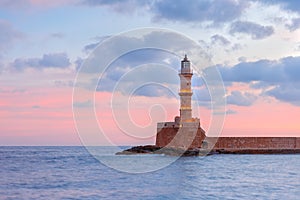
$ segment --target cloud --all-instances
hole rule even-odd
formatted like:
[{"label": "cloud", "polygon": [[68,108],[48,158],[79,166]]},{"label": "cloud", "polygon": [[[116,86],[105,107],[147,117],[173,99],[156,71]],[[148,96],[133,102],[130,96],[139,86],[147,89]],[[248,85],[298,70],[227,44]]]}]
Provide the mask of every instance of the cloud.
[{"label": "cloud", "polygon": [[206,87],[203,87],[199,88],[193,88],[193,98],[197,99],[199,101],[205,102],[209,102],[211,101],[211,97],[209,92],[207,88]]},{"label": "cloud", "polygon": [[19,0],[15,1],[7,0],[1,0],[0,2],[0,6],[1,8],[18,9],[27,9],[33,7],[39,7],[43,8],[48,7],[52,7],[64,5],[69,4],[74,4],[78,2],[80,0],[42,0],[44,1],[36,0]]},{"label": "cloud", "polygon": [[85,45],[83,51],[86,53],[88,53],[95,49],[99,44],[101,42],[94,42],[96,43],[91,43],[87,45]]},{"label": "cloud", "polygon": [[300,81],[300,57],[285,57],[277,61],[271,60],[261,60],[253,62],[242,62],[232,67],[219,66],[218,68],[221,74],[224,81],[235,82],[246,82],[248,83],[252,81],[261,81],[271,83],[278,83]]},{"label": "cloud", "polygon": [[[219,66],[220,73],[224,81],[229,82],[238,82],[249,83],[250,88],[259,89],[263,89],[262,95],[271,96],[281,101],[288,102],[295,105],[300,105],[300,104],[296,102],[300,102],[300,75],[300,57],[286,57],[276,61],[272,60],[261,60],[254,62],[242,62],[236,65],[231,67]],[[240,96],[242,94],[234,93],[232,97],[229,97],[229,102],[233,103],[238,104],[236,100],[242,104],[247,104],[247,101],[242,100],[244,96]],[[245,96],[249,99],[253,98],[248,95]]]},{"label": "cloud", "polygon": [[241,106],[249,106],[253,104],[257,98],[258,97],[250,93],[246,92],[243,93],[239,91],[232,91],[230,95],[228,96],[227,97],[227,103],[229,104]]},{"label": "cloud", "polygon": [[29,92],[25,89],[21,88],[0,88],[0,93],[3,94],[23,94],[27,92]]},{"label": "cloud", "polygon": [[50,37],[60,39],[65,37],[66,36],[62,33],[58,32],[54,33],[52,33],[51,32]]},{"label": "cloud", "polygon": [[241,62],[246,62],[247,60],[247,58],[243,56],[242,56],[238,58],[238,61]]},{"label": "cloud", "polygon": [[233,43],[225,37],[221,35],[217,34],[210,36],[210,41],[208,42],[201,40],[198,41],[200,46],[208,52],[213,52],[216,50],[223,49],[226,53],[236,51],[241,49],[246,45],[242,45],[237,43]]},{"label": "cloud", "polygon": [[12,65],[15,69],[22,70],[29,67],[32,68],[40,69],[47,68],[66,68],[70,66],[70,61],[66,53],[54,53],[50,54],[44,54],[42,58],[21,58],[15,59]]},{"label": "cloud", "polygon": [[[178,70],[180,66],[180,60],[176,57],[166,52],[160,50],[150,49],[143,49],[141,50],[134,51],[120,57],[115,61],[109,65],[102,77],[97,87],[97,91],[110,91],[114,90],[122,92],[124,94],[129,94],[132,90],[136,89],[137,91],[133,95],[146,96],[151,96],[155,97],[158,96],[172,96],[170,92],[166,88],[172,87],[172,85],[178,85],[179,83]],[[177,94],[177,87],[176,89],[175,88]]]},{"label": "cloud", "polygon": [[89,53],[93,50],[103,41],[109,38],[110,37],[112,36],[109,35],[105,36],[98,36],[94,38],[98,41],[97,42],[91,43],[87,45],[85,45],[83,50],[85,53]]},{"label": "cloud", "polygon": [[232,22],[229,33],[232,35],[236,35],[234,34],[239,33],[250,35],[252,39],[256,40],[263,39],[272,35],[273,33],[274,35],[274,28],[271,26],[264,26],[257,24],[253,22],[245,21],[237,21],[233,23]]},{"label": "cloud", "polygon": [[[143,96],[150,97],[176,97],[177,95],[177,93],[175,93],[170,89],[167,88],[169,87],[164,87],[163,85],[157,84],[149,84],[138,88],[133,95]],[[175,91],[177,91],[176,89]]]},{"label": "cloud", "polygon": [[67,57],[66,53],[56,53],[52,54],[44,54],[42,58],[42,59],[39,60],[39,64],[40,66],[49,67],[53,67],[64,68],[69,66],[70,64],[70,62],[68,56]]},{"label": "cloud", "polygon": [[212,44],[216,44],[217,43],[221,45],[227,46],[231,44],[231,42],[223,36],[216,34],[217,35],[213,35],[211,38]]},{"label": "cloud", "polygon": [[237,114],[238,112],[234,110],[230,109],[226,110],[225,112],[215,111],[214,110],[213,115],[222,115],[227,114],[225,115]]},{"label": "cloud", "polygon": [[151,9],[154,13],[156,20],[166,19],[171,21],[190,22],[198,22],[196,23],[202,22],[209,21],[215,24],[231,21],[240,17],[244,11],[249,5],[248,1],[243,1],[221,0],[223,1],[215,0],[189,1],[181,0],[174,1],[172,0],[166,0],[164,1],[157,1],[152,5]]},{"label": "cloud", "polygon": [[134,12],[138,10],[139,8],[148,6],[152,2],[149,0],[142,0],[144,1],[136,0],[82,0],[81,3],[82,5],[95,6],[101,6],[110,7],[113,11],[121,13],[127,13],[129,14]]},{"label": "cloud", "polygon": [[34,105],[30,108],[36,109],[40,109],[42,107],[38,105]]},{"label": "cloud", "polygon": [[226,112],[226,114],[230,115],[231,114],[237,114],[238,112],[234,110],[230,109],[229,108]]},{"label": "cloud", "polygon": [[242,62],[232,67],[228,67],[220,66],[219,67],[220,72],[224,81],[233,82],[248,82],[248,83],[252,81],[266,81],[268,82],[281,81],[282,77],[282,72],[283,72],[281,67],[274,67],[275,64],[276,66],[276,62],[271,61],[267,60],[258,60],[260,61],[252,62]]},{"label": "cloud", "polygon": [[287,24],[286,26],[290,31],[294,31],[300,28],[300,18],[296,18],[292,19],[292,20],[291,24]]},{"label": "cloud", "polygon": [[13,44],[14,43],[18,40],[24,38],[24,34],[21,32],[17,30],[8,22],[0,19],[0,53],[6,51],[6,50],[11,48]]},{"label": "cloud", "polygon": [[275,87],[265,92],[265,94],[276,98],[277,99],[281,101],[288,102],[294,105],[299,106],[300,106],[300,83],[295,84],[295,83],[292,84],[290,83],[286,84],[277,85],[276,87]]},{"label": "cloud", "polygon": [[145,1],[133,0],[118,0],[114,1],[104,0],[83,0],[80,2],[84,5],[93,6],[103,6],[111,8],[114,12],[127,13],[131,14],[142,9],[143,10],[149,10],[153,15],[153,19],[156,21],[164,20],[184,22],[192,23],[211,22],[215,24],[220,24],[224,22],[228,22],[236,19],[240,17],[245,10],[245,9],[249,7],[249,2],[241,0],[236,1],[230,0],[209,0],[193,1],[179,0],[175,1],[171,0],[157,1],[143,0]]},{"label": "cloud", "polygon": [[84,59],[80,57],[77,57],[77,58],[74,63],[75,65],[75,70],[78,71],[79,71],[81,66],[84,61]]},{"label": "cloud", "polygon": [[[135,66],[151,62],[171,64],[169,58],[175,56],[170,53],[163,53],[163,50],[153,49],[152,47],[158,46],[162,49],[167,49],[172,52],[175,52],[180,55],[184,55],[184,52],[188,54],[193,51],[193,52],[197,51],[198,55],[201,55],[200,58],[193,58],[194,63],[198,61],[202,62],[206,61],[201,56],[205,57],[209,57],[209,55],[195,43],[189,39],[179,34],[171,32],[160,31],[152,31],[145,35],[141,32],[142,37],[138,36],[129,36],[119,35],[112,37],[106,42],[102,43],[101,48],[94,49],[93,54],[97,55],[100,50],[102,55],[105,54],[111,56],[119,56],[124,54],[124,49],[130,49],[131,51],[135,51],[135,56],[124,56],[118,60],[119,66],[126,67],[130,64],[131,66]],[[104,60],[100,57],[101,61],[99,61],[95,58],[92,63],[89,63],[89,67],[83,69],[84,72],[89,73],[96,73],[99,69],[98,63]],[[84,47],[86,50],[90,50],[94,48],[98,44],[90,44]],[[107,49],[103,53],[101,49]],[[161,39],[163,38],[169,38],[167,39]],[[130,55],[130,52],[126,53]],[[179,67],[175,68],[178,70]],[[194,52],[193,55],[196,55]]]},{"label": "cloud", "polygon": [[93,106],[93,102],[89,99],[88,100],[79,102],[73,102],[73,106],[79,108],[83,108],[92,107]]},{"label": "cloud", "polygon": [[292,11],[300,13],[300,1],[296,0],[287,0],[289,1],[285,0],[264,0],[266,1],[261,1],[262,3],[275,4],[279,4],[283,9]]},{"label": "cloud", "polygon": [[[116,89],[124,94],[134,86],[143,86],[135,95],[150,96],[171,96],[166,91],[156,85],[152,86],[145,86],[141,85],[146,82],[162,84],[167,84],[167,87],[172,87],[175,85],[176,95],[177,94],[179,82],[178,71],[180,68],[180,63],[181,59],[172,53],[161,49],[144,48],[140,49],[134,50],[123,55],[109,65],[101,78],[101,80],[98,84],[97,91],[109,91],[113,90],[116,84],[122,85]],[[104,48],[108,51],[114,51],[114,48],[119,48],[119,43],[125,46],[132,46],[132,44],[142,44],[136,46],[147,46],[156,44],[154,43],[159,43],[167,49],[177,49],[173,51],[178,53],[184,49],[187,50],[194,48],[194,44],[189,41],[175,35],[168,33],[168,40],[162,40],[162,38],[166,38],[166,36],[162,36],[163,32],[153,32],[141,38],[136,38],[128,37],[117,38],[117,42],[110,48]],[[203,84],[203,79],[192,82],[198,84]],[[82,69],[84,73],[87,70]],[[94,66],[98,68],[98,65]],[[93,83],[98,80],[94,80]],[[90,73],[91,71],[86,72]]]},{"label": "cloud", "polygon": [[74,84],[72,80],[54,80],[53,82],[55,86],[56,87],[60,88],[61,87],[73,87]]}]

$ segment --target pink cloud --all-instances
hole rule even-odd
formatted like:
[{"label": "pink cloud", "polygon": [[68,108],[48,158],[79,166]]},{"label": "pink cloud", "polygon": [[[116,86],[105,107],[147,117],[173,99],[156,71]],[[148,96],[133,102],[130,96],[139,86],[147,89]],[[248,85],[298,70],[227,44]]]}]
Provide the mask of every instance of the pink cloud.
[{"label": "pink cloud", "polygon": [[[3,87],[0,94],[0,137],[1,145],[61,145],[65,144],[70,145],[80,145],[81,142],[75,128],[75,124],[73,120],[72,105],[72,88],[68,87],[63,87],[59,88],[46,86],[34,87],[22,90],[16,90],[12,87]],[[164,97],[133,97],[129,102],[129,111],[121,104],[115,104],[113,109],[119,118],[114,118],[111,105],[112,94],[108,92],[97,92],[95,97],[96,103],[96,111],[97,117],[103,131],[113,144],[123,145],[138,144],[149,144],[154,143],[156,130],[156,122],[163,121],[172,121],[174,117],[179,114],[179,104],[178,100]],[[227,115],[222,134],[224,136],[300,136],[300,127],[299,122],[300,112],[300,108],[287,103],[283,103],[270,98],[266,100],[260,99],[251,106],[239,106],[229,105],[227,109],[236,110],[236,114]],[[211,110],[201,107],[199,113],[195,112],[194,116],[199,115],[203,127],[207,131],[211,122]],[[92,102],[86,101],[88,104],[82,104],[80,108],[84,112],[92,106]],[[122,103],[126,98],[117,93],[117,103]],[[165,108],[165,112],[156,104],[160,104]],[[88,126],[90,120],[86,118],[86,125]],[[126,131],[133,135],[126,134]]]}]

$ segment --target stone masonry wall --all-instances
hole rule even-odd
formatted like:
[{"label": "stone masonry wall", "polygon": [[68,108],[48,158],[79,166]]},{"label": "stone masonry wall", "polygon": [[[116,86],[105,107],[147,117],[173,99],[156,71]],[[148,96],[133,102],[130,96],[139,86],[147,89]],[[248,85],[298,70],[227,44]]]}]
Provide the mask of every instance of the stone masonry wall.
[{"label": "stone masonry wall", "polygon": [[167,146],[172,147],[193,148],[197,148],[201,147],[202,142],[205,137],[205,132],[202,128],[198,128],[196,129],[197,131],[195,133],[194,129],[187,128],[183,127],[179,128],[174,128],[166,127],[168,128],[163,128],[158,131],[156,138],[156,146],[164,147]]},{"label": "stone masonry wall", "polygon": [[[214,147],[214,149],[291,149],[300,148],[300,138],[292,137],[219,137],[221,138],[217,138],[217,141]],[[207,138],[206,140],[212,140],[208,138]]]},{"label": "stone masonry wall", "polygon": [[[205,132],[202,128],[198,128],[197,132],[190,130],[194,130],[193,129],[181,127],[180,129],[178,128],[167,127],[159,130],[157,134],[156,141],[156,145],[162,147],[168,146],[171,147],[181,147],[188,148],[186,144],[190,145],[189,148],[196,148],[203,147],[202,142],[205,139],[209,148],[218,149],[300,149],[300,137],[218,137],[220,138],[212,137],[206,137]],[[209,147],[213,145],[215,147]]]},{"label": "stone masonry wall", "polygon": [[298,136],[296,139],[296,148],[299,149],[300,149],[300,138]]}]

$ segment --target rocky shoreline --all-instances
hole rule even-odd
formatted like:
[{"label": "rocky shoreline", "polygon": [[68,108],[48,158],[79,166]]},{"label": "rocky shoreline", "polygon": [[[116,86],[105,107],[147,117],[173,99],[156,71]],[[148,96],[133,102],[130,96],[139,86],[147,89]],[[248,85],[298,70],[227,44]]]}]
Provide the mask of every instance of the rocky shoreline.
[{"label": "rocky shoreline", "polygon": [[136,146],[125,150],[121,152],[117,152],[116,155],[124,155],[145,154],[161,154],[173,156],[203,156],[215,154],[300,154],[300,149],[216,149],[210,150],[198,148],[187,149],[187,150],[181,148],[169,147],[164,147],[164,148],[154,145],[147,145],[143,146]]},{"label": "rocky shoreline", "polygon": [[125,150],[121,152],[116,153],[116,155],[124,155],[143,154],[161,154],[173,156],[204,156],[210,154],[208,155],[212,154],[208,151],[203,149],[197,148],[190,149],[186,150],[182,148],[168,147],[164,147],[164,148],[156,146],[157,145],[146,145],[144,146],[136,146]]}]

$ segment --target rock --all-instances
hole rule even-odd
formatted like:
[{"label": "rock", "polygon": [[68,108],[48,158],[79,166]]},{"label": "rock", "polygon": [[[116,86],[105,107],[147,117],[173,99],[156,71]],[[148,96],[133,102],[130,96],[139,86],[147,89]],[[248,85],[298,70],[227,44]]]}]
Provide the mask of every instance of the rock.
[{"label": "rock", "polygon": [[182,148],[168,147],[166,147],[162,148],[155,145],[146,145],[144,146],[136,146],[129,149],[127,149],[121,152],[116,153],[116,155],[123,155],[142,154],[162,154],[172,156],[201,156],[210,155],[209,151],[202,149],[198,148],[194,148],[186,150]]}]

